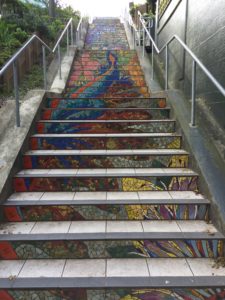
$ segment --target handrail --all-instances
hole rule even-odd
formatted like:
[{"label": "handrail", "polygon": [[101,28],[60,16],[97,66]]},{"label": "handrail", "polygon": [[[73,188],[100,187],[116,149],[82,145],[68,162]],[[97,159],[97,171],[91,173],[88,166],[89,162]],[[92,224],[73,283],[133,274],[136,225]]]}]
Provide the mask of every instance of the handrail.
[{"label": "handrail", "polygon": [[[168,48],[171,42],[175,40],[179,42],[179,43],[192,58],[193,59],[192,66],[192,100],[191,117],[191,121],[190,125],[195,127],[195,115],[196,93],[196,66],[198,65],[200,68],[204,73],[217,88],[221,93],[224,97],[225,95],[225,89],[212,74],[207,68],[192,51],[177,35],[174,35],[159,49],[145,25],[142,14],[138,11],[139,18],[143,28],[143,31],[145,31],[151,42],[153,47],[152,50],[152,78],[154,78],[154,49],[158,55],[159,54],[161,53],[165,50],[166,51],[165,74],[165,90],[169,89],[168,88],[168,67],[169,69],[168,61],[169,51],[168,53]],[[143,56],[144,54],[144,41],[143,43]]]},{"label": "handrail", "polygon": [[46,43],[36,35],[34,34],[17,52],[13,55],[11,59],[8,60],[6,64],[1,68],[3,69],[0,69],[0,76],[3,75],[3,74],[19,56],[26,48],[34,39],[38,39],[42,45],[46,47],[51,53],[52,51]]},{"label": "handrail", "polygon": [[[17,60],[20,55],[30,44],[32,42],[36,39],[40,42],[42,46],[42,50],[43,68],[44,89],[47,90],[47,82],[46,55],[46,48],[51,53],[55,53],[57,48],[58,50],[59,75],[60,79],[62,78],[61,65],[61,53],[60,44],[66,33],[67,35],[67,52],[69,49],[69,27],[71,30],[70,34],[71,38],[71,45],[74,45],[73,30],[73,20],[71,17],[70,19],[65,26],[65,27],[52,50],[41,38],[34,34],[25,43],[6,63],[0,70],[0,76],[2,76],[7,69],[12,65],[13,67],[13,75],[14,89],[16,104],[16,121],[17,127],[20,127],[20,123],[19,100],[19,96],[18,75],[18,71]],[[83,20],[82,16],[78,24],[82,24]]]},{"label": "handrail", "polygon": [[54,54],[57,48],[64,36],[67,31],[69,26],[72,26],[73,22],[73,20],[71,17],[70,19],[62,32],[52,51]]},{"label": "handrail", "polygon": [[76,35],[76,40],[79,41],[81,37],[83,28],[82,24],[83,26],[83,19],[81,16],[81,20],[80,18],[79,22],[77,26]]}]

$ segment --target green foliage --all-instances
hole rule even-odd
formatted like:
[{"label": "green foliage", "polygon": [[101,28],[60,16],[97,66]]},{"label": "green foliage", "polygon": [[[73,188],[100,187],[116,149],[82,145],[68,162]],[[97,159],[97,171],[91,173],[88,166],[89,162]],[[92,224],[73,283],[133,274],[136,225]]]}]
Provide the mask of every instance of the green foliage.
[{"label": "green foliage", "polygon": [[19,0],[0,0],[0,12],[4,11],[3,17],[0,20],[0,66],[4,64],[9,57],[25,42],[28,37],[35,33],[37,34],[49,44],[52,45],[56,40],[69,18],[73,17],[76,22],[79,18],[79,13],[73,10],[70,6],[63,8],[58,5],[56,11],[56,18],[52,20],[49,16],[48,7],[48,1],[44,0],[36,0],[37,5],[29,3],[25,0],[22,2]]},{"label": "green foliage", "polygon": [[27,39],[28,35],[25,31],[18,27],[17,28],[15,24],[8,24],[4,21],[0,20],[0,65],[4,63],[14,52],[16,48],[20,47],[23,42]]}]

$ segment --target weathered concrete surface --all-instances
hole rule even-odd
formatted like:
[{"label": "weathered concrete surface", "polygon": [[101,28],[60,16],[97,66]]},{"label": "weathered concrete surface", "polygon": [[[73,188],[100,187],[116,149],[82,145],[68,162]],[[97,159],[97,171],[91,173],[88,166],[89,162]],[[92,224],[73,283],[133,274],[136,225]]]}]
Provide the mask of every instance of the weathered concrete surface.
[{"label": "weathered concrete surface", "polygon": [[15,101],[11,100],[6,101],[3,106],[0,110],[0,155],[0,193],[10,173],[12,167],[17,156],[24,141],[29,130],[31,124],[35,115],[44,95],[45,91],[41,90],[32,90],[26,95],[25,99],[21,103],[20,107],[21,125],[20,129],[15,126],[16,122],[15,117]]},{"label": "weathered concrete surface", "polygon": [[50,89],[51,92],[60,93],[62,93],[65,87],[66,82],[69,74],[72,62],[73,62],[74,56],[76,52],[76,48],[71,46],[68,52],[64,57],[62,60],[62,61],[61,69],[62,75],[60,80],[59,73],[58,71],[57,73]]}]

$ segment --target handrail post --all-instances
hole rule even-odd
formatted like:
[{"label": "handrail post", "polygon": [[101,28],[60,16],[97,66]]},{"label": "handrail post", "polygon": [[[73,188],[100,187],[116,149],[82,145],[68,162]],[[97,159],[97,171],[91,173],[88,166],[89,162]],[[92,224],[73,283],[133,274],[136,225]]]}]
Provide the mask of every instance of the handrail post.
[{"label": "handrail post", "polygon": [[20,127],[20,119],[19,102],[19,98],[18,81],[18,74],[17,65],[17,61],[14,61],[13,64],[13,72],[14,88],[16,104],[16,123],[17,127]]},{"label": "handrail post", "polygon": [[192,97],[191,114],[191,121],[190,126],[193,127],[194,127],[196,122],[195,118],[196,104],[196,62],[197,61],[193,60],[192,65]]},{"label": "handrail post", "polygon": [[165,90],[168,90],[168,69],[169,65],[168,56],[168,45],[166,45],[165,56]]},{"label": "handrail post", "polygon": [[74,44],[74,40],[73,31],[73,21],[71,21],[71,28],[70,26],[71,32],[71,46],[75,45]]},{"label": "handrail post", "polygon": [[69,51],[69,28],[67,28],[67,55]]},{"label": "handrail post", "polygon": [[61,64],[61,56],[60,43],[58,46],[58,56],[59,70],[59,78],[62,79],[62,75]]},{"label": "handrail post", "polygon": [[145,55],[145,30],[143,25],[143,36],[142,40],[143,44],[143,58]]},{"label": "handrail post", "polygon": [[[141,46],[141,27],[139,27],[138,32],[139,32],[139,43],[138,46],[140,47]],[[141,23],[140,24],[142,25]],[[139,25],[139,26],[141,26]]]},{"label": "handrail post", "polygon": [[42,49],[43,63],[43,72],[44,86],[44,90],[47,90],[47,78],[46,73],[47,75],[46,66],[46,50],[44,45],[42,45]]},{"label": "handrail post", "polygon": [[154,47],[152,47],[152,58],[151,56],[152,60],[151,58],[152,70],[152,81],[154,78]]}]

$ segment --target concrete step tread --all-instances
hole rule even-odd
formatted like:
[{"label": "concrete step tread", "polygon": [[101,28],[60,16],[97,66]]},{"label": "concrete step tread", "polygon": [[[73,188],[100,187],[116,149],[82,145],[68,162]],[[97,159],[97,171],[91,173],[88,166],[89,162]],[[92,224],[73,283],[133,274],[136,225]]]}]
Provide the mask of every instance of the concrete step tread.
[{"label": "concrete step tread", "polygon": [[108,155],[106,156],[113,155],[120,155],[118,156],[125,155],[188,155],[190,154],[186,151],[181,149],[135,149],[129,149],[125,150],[121,149],[117,150],[107,150],[103,149],[101,150],[34,150],[28,151],[24,154],[27,155],[32,155],[30,156],[37,155],[88,155]]},{"label": "concrete step tread", "polygon": [[83,133],[81,134],[35,134],[31,136],[34,137],[41,137],[48,138],[46,137],[52,138],[56,137],[63,138],[69,138],[86,137],[91,138],[91,137],[95,138],[99,138],[110,137],[108,138],[117,137],[137,137],[135,138],[142,137],[181,137],[181,134],[175,133],[111,133],[99,134],[101,133],[95,134],[93,133],[89,134]]},{"label": "concrete step tread", "polygon": [[140,176],[149,176],[153,177],[162,176],[198,176],[198,174],[192,170],[187,168],[110,168],[106,169],[102,168],[103,169],[92,168],[94,169],[28,169],[22,170],[15,175],[15,177],[74,177],[115,177],[120,177],[129,176],[133,177]]},{"label": "concrete step tread", "polygon": [[[225,268],[221,266],[215,269],[215,260],[206,258],[140,258],[135,259],[130,258],[128,259],[40,259],[8,261],[0,261],[0,276],[1,280],[0,287],[34,287],[46,287],[51,286],[60,287],[64,282],[64,287],[68,285],[72,287],[79,286],[93,286],[97,287],[116,286],[139,286],[139,281],[141,286],[161,286],[192,286],[198,283],[198,287],[202,285],[195,281],[195,277],[200,277],[203,286],[210,287],[213,285],[217,286],[225,286]],[[29,281],[32,278],[36,280]],[[76,280],[78,277],[80,280]]]},{"label": "concrete step tread", "polygon": [[110,239],[114,238],[121,239],[137,238],[162,239],[194,239],[198,238],[205,239],[222,239],[225,237],[218,232],[214,226],[203,221],[181,221],[166,221],[162,220],[152,221],[148,220],[144,221],[118,221],[114,220],[112,221],[65,221],[19,222],[14,222],[0,223],[0,240],[6,240],[13,239],[13,236],[17,236],[18,239],[30,239],[38,237],[40,239],[61,239],[65,238],[72,239],[89,239],[93,240],[101,238],[104,239]]},{"label": "concrete step tread", "polygon": [[3,205],[70,205],[105,204],[156,204],[154,205],[161,204],[171,205],[182,204],[197,204],[195,205],[204,204],[210,204],[209,200],[205,199],[202,194],[197,194],[191,191],[153,191],[131,192],[110,192],[104,191],[106,192],[31,192],[15,193],[11,195]]}]

